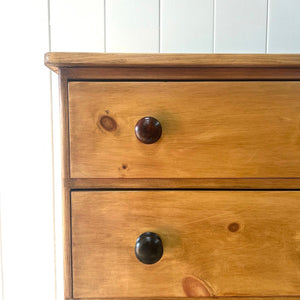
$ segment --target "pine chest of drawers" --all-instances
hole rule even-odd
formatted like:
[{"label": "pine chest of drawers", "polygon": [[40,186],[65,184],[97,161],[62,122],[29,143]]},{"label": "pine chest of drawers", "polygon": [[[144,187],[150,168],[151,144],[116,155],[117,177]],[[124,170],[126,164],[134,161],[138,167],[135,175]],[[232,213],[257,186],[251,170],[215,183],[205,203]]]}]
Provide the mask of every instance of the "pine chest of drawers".
[{"label": "pine chest of drawers", "polygon": [[137,298],[228,297],[241,298],[245,297],[300,298],[300,164],[300,55],[240,55],[108,54],[46,53],[45,64],[59,75],[61,96],[64,202],[64,235],[65,299]]}]

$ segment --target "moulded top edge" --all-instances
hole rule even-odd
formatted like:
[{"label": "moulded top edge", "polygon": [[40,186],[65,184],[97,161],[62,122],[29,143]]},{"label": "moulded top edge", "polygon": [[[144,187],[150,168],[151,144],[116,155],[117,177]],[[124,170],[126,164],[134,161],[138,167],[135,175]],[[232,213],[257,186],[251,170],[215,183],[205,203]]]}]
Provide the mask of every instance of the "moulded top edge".
[{"label": "moulded top edge", "polygon": [[86,53],[64,52],[47,52],[44,58],[45,65],[57,73],[60,68],[81,67],[189,67],[240,67],[255,68],[259,67],[270,68],[300,68],[300,54],[166,54],[158,53],[154,54],[130,53]]}]

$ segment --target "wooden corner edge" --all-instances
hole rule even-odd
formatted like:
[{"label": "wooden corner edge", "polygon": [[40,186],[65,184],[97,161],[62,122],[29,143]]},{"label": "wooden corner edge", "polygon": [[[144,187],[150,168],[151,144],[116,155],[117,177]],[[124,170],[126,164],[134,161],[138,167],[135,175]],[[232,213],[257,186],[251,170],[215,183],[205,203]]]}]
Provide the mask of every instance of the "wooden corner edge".
[{"label": "wooden corner edge", "polygon": [[58,74],[59,70],[58,67],[52,64],[51,59],[52,53],[50,52],[48,52],[44,54],[44,65],[48,67],[51,71],[53,71]]}]

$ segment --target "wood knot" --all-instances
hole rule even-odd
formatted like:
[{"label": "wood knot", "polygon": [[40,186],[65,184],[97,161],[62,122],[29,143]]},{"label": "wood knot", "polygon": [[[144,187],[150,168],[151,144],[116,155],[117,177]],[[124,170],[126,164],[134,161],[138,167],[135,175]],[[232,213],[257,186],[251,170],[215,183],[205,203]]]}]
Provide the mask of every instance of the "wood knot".
[{"label": "wood knot", "polygon": [[231,232],[235,232],[239,230],[240,226],[238,223],[234,222],[232,224],[231,222],[228,226],[228,230]]},{"label": "wood knot", "polygon": [[117,124],[116,122],[112,117],[108,116],[102,116],[100,119],[100,124],[105,130],[110,131],[115,131],[117,128]]},{"label": "wood knot", "polygon": [[185,292],[186,296],[191,297],[200,297],[198,296],[205,297],[214,296],[214,295],[211,289],[207,283],[200,279],[193,276],[187,276],[182,280],[182,284],[184,292]]}]

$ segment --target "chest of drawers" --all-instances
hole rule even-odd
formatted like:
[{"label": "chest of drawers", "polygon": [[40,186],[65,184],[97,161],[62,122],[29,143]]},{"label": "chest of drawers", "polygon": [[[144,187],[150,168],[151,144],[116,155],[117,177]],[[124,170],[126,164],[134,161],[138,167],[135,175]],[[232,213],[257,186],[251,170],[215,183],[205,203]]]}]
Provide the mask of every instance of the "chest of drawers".
[{"label": "chest of drawers", "polygon": [[173,298],[208,297],[259,298],[263,297],[300,299],[300,160],[300,55],[234,55],[114,54],[46,53],[45,64],[60,76],[64,203],[64,261],[65,299]]}]

